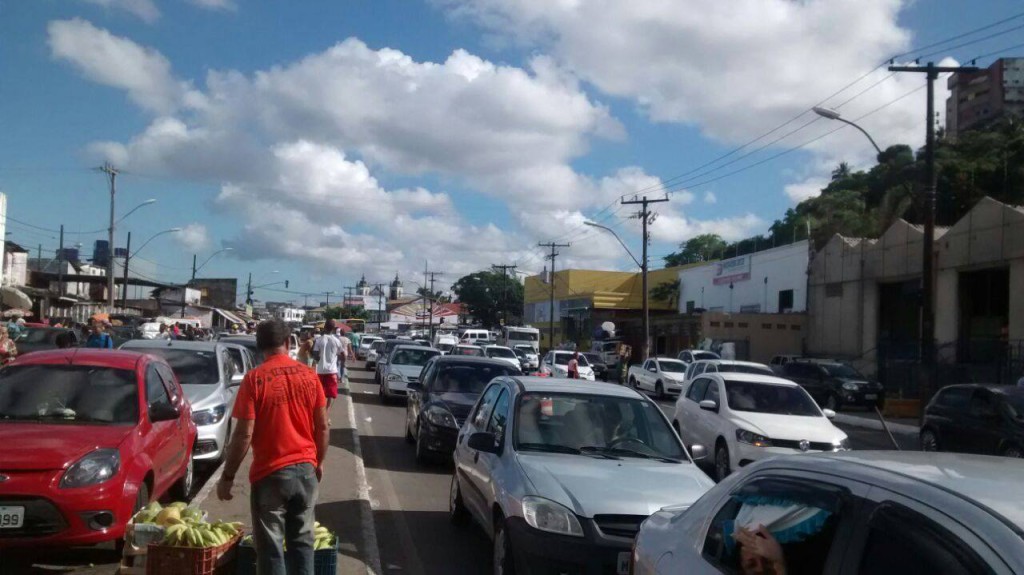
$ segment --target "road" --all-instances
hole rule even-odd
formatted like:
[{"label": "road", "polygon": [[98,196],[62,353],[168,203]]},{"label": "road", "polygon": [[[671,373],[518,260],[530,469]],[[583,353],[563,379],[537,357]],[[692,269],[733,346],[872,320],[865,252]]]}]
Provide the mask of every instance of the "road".
[{"label": "road", "polygon": [[[365,371],[358,362],[350,371],[351,395],[364,463],[383,574],[422,575],[457,573],[470,575],[490,572],[491,544],[478,528],[459,529],[450,524],[447,517],[448,495],[452,471],[451,463],[424,467],[415,464],[413,449],[404,439],[404,405],[383,405],[378,396],[378,386],[372,383],[372,372]],[[3,557],[3,573],[106,575],[116,573],[119,557],[109,548],[38,552]],[[358,511],[349,497],[336,490],[322,488],[317,514],[319,519],[340,531],[357,529]],[[891,449],[889,439],[881,432],[840,424],[849,436],[854,449]],[[332,448],[347,450],[349,445],[334,445],[346,430],[332,429]],[[914,448],[915,437],[897,436],[904,448]],[[211,469],[197,479],[197,493],[209,479]],[[667,414],[672,411],[672,401],[658,401]],[[331,414],[336,428],[340,426],[341,415],[336,410]],[[343,550],[343,554],[364,555],[359,549]]]}]

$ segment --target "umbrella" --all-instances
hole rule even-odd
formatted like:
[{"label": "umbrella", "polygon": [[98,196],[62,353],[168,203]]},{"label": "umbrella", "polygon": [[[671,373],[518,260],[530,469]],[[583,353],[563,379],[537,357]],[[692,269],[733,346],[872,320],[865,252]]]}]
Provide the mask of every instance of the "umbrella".
[{"label": "umbrella", "polygon": [[12,286],[5,286],[0,289],[0,301],[4,305],[14,308],[19,308],[28,309],[32,307],[32,301],[25,293]]},{"label": "umbrella", "polygon": [[12,308],[2,312],[2,317],[8,318],[16,316],[26,317],[30,317],[33,315],[32,312],[24,309],[16,308]]},{"label": "umbrella", "polygon": [[109,322],[110,313],[97,312],[90,316],[90,321],[100,321]]}]

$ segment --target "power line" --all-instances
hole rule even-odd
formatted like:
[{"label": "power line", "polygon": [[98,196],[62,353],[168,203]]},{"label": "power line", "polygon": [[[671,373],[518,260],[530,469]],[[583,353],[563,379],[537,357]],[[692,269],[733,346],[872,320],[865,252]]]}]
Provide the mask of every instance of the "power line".
[{"label": "power line", "polygon": [[563,247],[570,247],[570,243],[561,244],[554,242],[549,242],[545,243],[538,243],[538,247],[545,247],[550,249],[551,270],[550,275],[550,291],[549,322],[549,349],[554,349],[554,327],[555,323],[554,310],[555,280],[555,265],[556,259],[559,254],[556,248]]}]

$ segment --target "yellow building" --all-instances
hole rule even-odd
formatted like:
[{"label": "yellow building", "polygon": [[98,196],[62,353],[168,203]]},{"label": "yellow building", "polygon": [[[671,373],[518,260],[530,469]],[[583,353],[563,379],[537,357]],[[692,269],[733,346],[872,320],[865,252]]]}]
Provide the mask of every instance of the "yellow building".
[{"label": "yellow building", "polygon": [[[619,310],[640,312],[642,308],[642,275],[638,272],[628,272],[570,269],[554,272],[554,340],[556,345],[566,341],[589,341],[594,328],[591,321],[592,312],[596,310]],[[550,302],[552,286],[543,275],[526,277],[524,288],[524,323],[541,330],[541,347],[550,348],[549,336],[550,324]],[[648,288],[653,295],[658,293],[658,287],[668,283],[676,287],[667,298],[660,299],[650,295],[649,307],[653,316],[656,312],[678,314],[678,272],[695,264],[688,265],[649,271]]]}]

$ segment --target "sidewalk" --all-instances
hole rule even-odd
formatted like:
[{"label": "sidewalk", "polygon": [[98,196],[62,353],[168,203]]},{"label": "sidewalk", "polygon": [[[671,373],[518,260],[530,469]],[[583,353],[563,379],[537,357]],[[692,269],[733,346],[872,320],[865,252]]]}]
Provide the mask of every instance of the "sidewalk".
[{"label": "sidewalk", "polygon": [[[833,421],[837,423],[870,429],[880,431],[884,431],[883,427],[876,414],[872,412],[858,412],[854,413],[837,413]],[[920,430],[916,419],[898,418],[886,418],[886,423],[890,431],[895,434],[905,434],[917,436]]]},{"label": "sidewalk", "polygon": [[[377,575],[381,573],[379,555],[368,490],[348,385],[344,385],[329,414],[332,424],[324,477],[321,483],[315,514],[318,521],[337,535],[339,542],[338,573]],[[247,478],[252,457],[247,456],[237,474],[232,501],[219,501],[216,495],[216,484],[221,475],[221,467],[194,498],[192,505],[207,510],[211,518],[229,521],[240,521],[248,527],[252,522],[249,506],[250,485]]]}]

